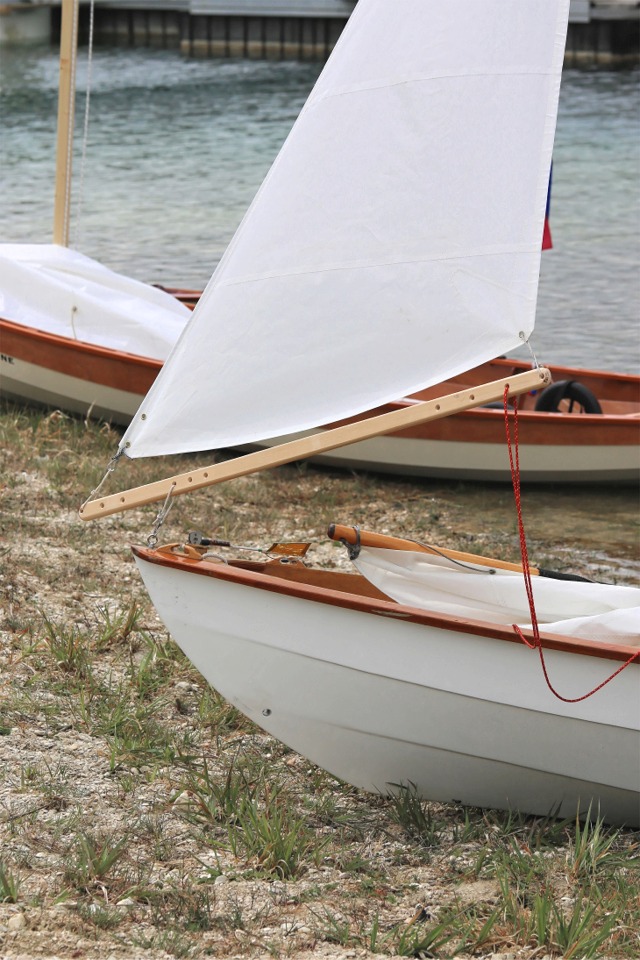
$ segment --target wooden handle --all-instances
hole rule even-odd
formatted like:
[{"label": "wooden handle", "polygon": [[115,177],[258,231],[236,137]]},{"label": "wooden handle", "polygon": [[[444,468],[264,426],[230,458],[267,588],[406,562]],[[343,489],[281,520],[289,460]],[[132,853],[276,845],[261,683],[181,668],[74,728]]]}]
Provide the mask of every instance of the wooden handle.
[{"label": "wooden handle", "polygon": [[[523,570],[522,565],[443,548],[434,548],[417,542],[376,533],[349,526],[331,523],[328,529],[329,539],[354,545],[359,543],[363,546],[368,547],[421,552],[437,556],[442,556],[457,562],[468,563],[513,571],[521,574]],[[531,575],[539,575],[538,568],[530,568]]]},{"label": "wooden handle", "polygon": [[550,373],[546,368],[536,368],[510,377],[430,400],[304,437],[228,461],[212,465],[88,502],[80,508],[80,517],[85,520],[95,519],[173,497],[221,482],[319,454],[323,452],[376,436],[383,435],[502,399],[506,387],[510,396],[538,389],[552,381]]}]

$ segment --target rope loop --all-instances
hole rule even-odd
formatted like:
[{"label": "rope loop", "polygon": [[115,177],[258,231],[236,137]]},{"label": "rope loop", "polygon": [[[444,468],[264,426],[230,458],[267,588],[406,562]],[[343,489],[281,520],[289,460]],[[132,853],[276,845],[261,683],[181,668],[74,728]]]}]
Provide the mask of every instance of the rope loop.
[{"label": "rope loop", "polygon": [[357,559],[361,551],[361,538],[360,527],[354,524],[353,528],[356,542],[352,543],[343,538],[340,542],[346,547],[349,558],[352,562]]},{"label": "rope loop", "polygon": [[515,632],[523,642],[530,649],[537,649],[539,654],[542,669],[547,685],[556,698],[566,703],[577,703],[586,700],[604,687],[640,656],[640,649],[635,653],[615,671],[607,678],[589,692],[581,696],[574,698],[566,698],[556,691],[551,682],[548,673],[541,641],[534,643],[530,643],[523,634],[519,626],[514,623],[512,626]]},{"label": "rope loop", "polygon": [[512,628],[521,641],[530,649],[538,649],[543,674],[548,687],[555,697],[566,703],[576,703],[587,699],[596,693],[620,674],[623,670],[640,657],[640,649],[635,653],[610,676],[586,694],[575,698],[566,698],[556,691],[551,682],[547,671],[536,612],[524,525],[522,516],[518,435],[518,397],[513,398],[513,440],[511,433],[508,404],[509,388],[507,384],[504,390],[503,400],[506,436],[518,524],[521,555],[525,588],[529,604],[533,636],[533,642],[528,641],[519,626],[513,623]]}]

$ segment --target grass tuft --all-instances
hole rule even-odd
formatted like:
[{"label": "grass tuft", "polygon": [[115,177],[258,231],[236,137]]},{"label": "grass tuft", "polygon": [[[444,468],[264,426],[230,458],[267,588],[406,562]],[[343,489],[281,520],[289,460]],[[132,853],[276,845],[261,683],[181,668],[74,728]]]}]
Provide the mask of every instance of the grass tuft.
[{"label": "grass tuft", "polygon": [[10,903],[14,904],[18,902],[20,886],[20,880],[17,874],[12,871],[2,859],[0,859],[0,903]]},{"label": "grass tuft", "polygon": [[406,785],[400,784],[392,784],[396,791],[389,796],[390,812],[391,818],[405,830],[408,835],[425,847],[432,847],[438,845],[440,833],[440,826],[433,816],[431,805],[418,796],[416,784],[410,783]]}]

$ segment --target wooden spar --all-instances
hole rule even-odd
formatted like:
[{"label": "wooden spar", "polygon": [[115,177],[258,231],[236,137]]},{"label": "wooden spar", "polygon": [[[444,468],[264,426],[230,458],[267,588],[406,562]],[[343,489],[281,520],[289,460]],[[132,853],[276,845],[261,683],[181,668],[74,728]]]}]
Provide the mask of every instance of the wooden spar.
[{"label": "wooden spar", "polygon": [[61,27],[56,164],[53,237],[54,243],[65,246],[69,245],[72,157],[73,133],[75,106],[75,83],[79,0],[62,0],[62,14]]},{"label": "wooden spar", "polygon": [[301,438],[228,461],[212,465],[142,486],[87,502],[80,508],[80,518],[89,520],[107,516],[259,471],[316,455],[323,452],[373,437],[390,433],[502,399],[506,386],[511,396],[542,388],[552,380],[547,368],[537,368],[513,376],[380,415]]},{"label": "wooden spar", "polygon": [[[434,548],[416,541],[404,539],[376,533],[349,526],[332,523],[328,529],[328,535],[330,539],[352,545],[360,544],[364,547],[391,549],[406,551],[420,552],[442,557],[464,564],[472,564],[494,568],[504,569],[519,573],[523,572],[522,565],[500,560],[493,559],[445,548]],[[539,575],[539,569],[530,567],[529,572],[533,575]]]}]

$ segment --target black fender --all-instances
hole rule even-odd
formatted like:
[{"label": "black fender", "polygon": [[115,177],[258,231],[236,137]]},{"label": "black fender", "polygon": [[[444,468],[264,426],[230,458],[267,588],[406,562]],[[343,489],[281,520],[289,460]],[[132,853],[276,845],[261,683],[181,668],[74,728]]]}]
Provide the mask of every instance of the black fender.
[{"label": "black fender", "polygon": [[543,390],[538,397],[535,404],[535,411],[542,412],[558,412],[561,401],[565,399],[569,401],[569,412],[575,404],[582,408],[583,412],[589,414],[602,414],[602,409],[599,402],[595,396],[589,389],[579,382],[574,380],[566,380],[553,383]]}]

